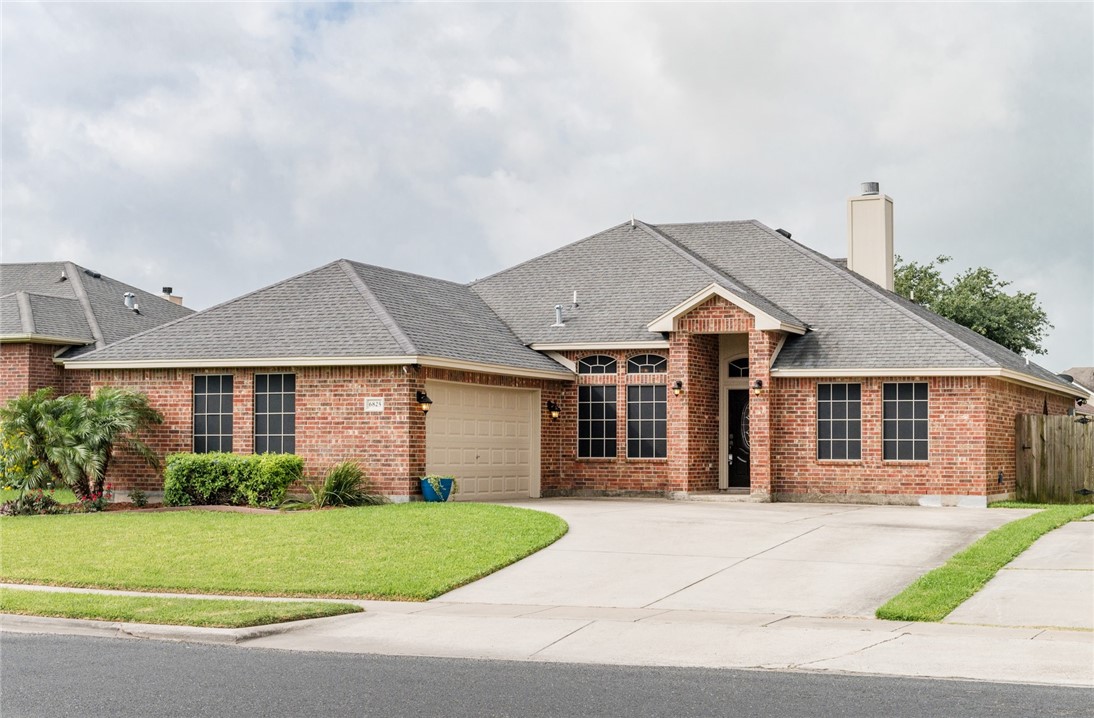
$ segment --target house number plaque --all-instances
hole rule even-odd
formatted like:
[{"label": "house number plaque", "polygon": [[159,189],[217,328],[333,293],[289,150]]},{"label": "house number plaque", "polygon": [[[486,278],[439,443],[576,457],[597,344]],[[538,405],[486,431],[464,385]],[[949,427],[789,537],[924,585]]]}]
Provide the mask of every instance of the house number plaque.
[{"label": "house number plaque", "polygon": [[365,398],[365,412],[371,413],[384,411],[384,398],[380,397],[374,398]]}]

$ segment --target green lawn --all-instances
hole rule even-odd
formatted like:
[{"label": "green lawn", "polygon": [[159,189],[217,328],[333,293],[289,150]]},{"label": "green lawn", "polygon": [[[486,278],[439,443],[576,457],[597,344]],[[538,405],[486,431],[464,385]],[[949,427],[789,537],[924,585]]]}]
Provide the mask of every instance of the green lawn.
[{"label": "green lawn", "polygon": [[1012,504],[1018,508],[1042,508],[1040,512],[1007,524],[989,533],[963,551],[955,555],[944,565],[924,575],[876,611],[876,616],[881,619],[908,621],[940,621],[979,590],[1003,567],[1013,560],[1044,534],[1065,524],[1094,513],[1094,505],[1058,505]]},{"label": "green lawn", "polygon": [[135,590],[174,590],[203,593],[427,600],[504,567],[554,542],[566,532],[567,524],[555,515],[519,508],[473,503],[411,503],[348,509],[260,514],[195,511],[160,513],[114,512],[91,514],[0,518],[0,581]]},{"label": "green lawn", "polygon": [[359,612],[364,610],[352,604],[310,601],[271,601],[104,595],[100,594],[54,592],[0,588],[0,613],[155,624],[229,628],[246,627]]},{"label": "green lawn", "polygon": [[[73,492],[66,488],[53,490],[44,490],[45,493],[51,495],[58,503],[63,504],[76,503],[76,498]],[[19,498],[20,491],[15,489],[6,489],[0,488],[0,503],[14,500]]]}]

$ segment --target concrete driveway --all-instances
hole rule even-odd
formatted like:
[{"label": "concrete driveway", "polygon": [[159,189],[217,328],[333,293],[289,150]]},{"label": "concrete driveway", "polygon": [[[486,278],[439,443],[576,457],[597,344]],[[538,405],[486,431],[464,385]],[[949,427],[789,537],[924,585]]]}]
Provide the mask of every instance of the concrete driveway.
[{"label": "concrete driveway", "polygon": [[570,533],[547,549],[474,583],[434,599],[446,603],[557,607],[552,612],[565,614],[567,607],[633,609],[632,621],[647,613],[674,611],[872,617],[875,609],[921,574],[937,566],[987,532],[1030,511],[847,505],[715,503],[633,499],[547,499],[510,504],[558,514],[570,524]]}]

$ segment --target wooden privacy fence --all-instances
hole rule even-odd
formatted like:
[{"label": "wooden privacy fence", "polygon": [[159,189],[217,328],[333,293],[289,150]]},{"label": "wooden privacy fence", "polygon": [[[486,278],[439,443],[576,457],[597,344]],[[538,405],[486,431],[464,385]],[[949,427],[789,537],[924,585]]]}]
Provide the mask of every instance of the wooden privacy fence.
[{"label": "wooden privacy fence", "polygon": [[1081,424],[1079,416],[1043,415],[1019,415],[1016,419],[1016,494],[1019,501],[1062,503],[1094,503],[1094,420]]}]

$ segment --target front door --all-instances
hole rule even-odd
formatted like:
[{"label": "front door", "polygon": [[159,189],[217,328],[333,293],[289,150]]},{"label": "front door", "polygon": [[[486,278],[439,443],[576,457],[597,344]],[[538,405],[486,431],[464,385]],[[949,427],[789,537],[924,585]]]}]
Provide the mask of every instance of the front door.
[{"label": "front door", "polygon": [[743,390],[728,390],[727,434],[728,466],[728,488],[750,488],[749,459],[749,394],[747,389]]}]

